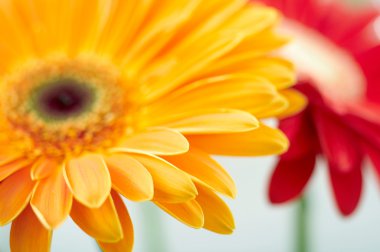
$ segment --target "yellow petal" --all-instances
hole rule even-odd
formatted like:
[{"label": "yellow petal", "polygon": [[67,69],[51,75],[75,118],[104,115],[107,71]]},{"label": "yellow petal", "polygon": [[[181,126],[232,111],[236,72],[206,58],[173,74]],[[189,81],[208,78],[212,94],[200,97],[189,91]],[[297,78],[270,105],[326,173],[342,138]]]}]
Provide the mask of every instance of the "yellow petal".
[{"label": "yellow petal", "polygon": [[135,38],[134,42],[128,46],[123,46],[122,54],[124,55],[123,64],[127,66],[127,68],[133,68],[126,71],[131,71],[135,72],[142,69],[147,64],[153,61],[157,53],[164,48],[167,47],[171,39],[175,34],[177,30],[182,28],[183,24],[191,18],[195,7],[202,1],[200,0],[194,0],[190,1],[184,0],[171,1],[165,0],[161,0],[159,5],[154,6],[153,3],[154,14],[149,17],[146,24],[139,32]]},{"label": "yellow petal", "polygon": [[[151,67],[146,67],[148,74],[141,80],[143,93],[144,97],[156,97],[171,90],[173,90],[193,77],[201,74],[203,70],[211,66],[214,62],[218,62],[220,58],[232,51],[248,38],[253,36],[269,28],[275,24],[278,18],[277,11],[267,8],[263,8],[259,6],[252,7],[246,4],[246,1],[228,1],[227,6],[217,7],[211,5],[206,5],[211,8],[205,12],[199,21],[195,22],[194,27],[185,27],[186,34],[182,33],[184,38],[176,43],[168,50],[167,55],[176,55],[176,57],[163,57],[163,59],[159,60]],[[156,76],[160,77],[155,79],[150,76]],[[177,64],[179,58],[182,64]]]},{"label": "yellow petal", "polygon": [[146,167],[152,176],[154,184],[154,200],[162,202],[175,203],[184,202],[195,198],[197,194],[196,189],[189,175],[179,169],[161,158],[155,156],[131,153],[129,155],[137,160]]},{"label": "yellow petal", "polygon": [[60,165],[58,161],[54,159],[49,159],[44,157],[34,163],[31,169],[31,176],[33,180],[39,180],[47,177],[56,171],[57,169]]},{"label": "yellow petal", "polygon": [[[4,165],[20,159],[21,159],[22,156],[21,155],[17,153],[13,153],[12,151],[7,150],[3,151],[3,149],[0,153],[0,166],[2,166]],[[1,132],[1,137],[3,133],[4,135],[4,132]],[[7,139],[4,141],[8,141],[11,139]],[[3,123],[5,122],[0,122]]]},{"label": "yellow petal", "polygon": [[[267,110],[268,103],[280,96],[274,86],[267,80],[246,74],[234,74],[232,75],[224,75],[200,80],[187,85],[173,92],[154,103],[147,105],[140,118],[140,124],[144,127],[152,125],[164,125],[165,123],[173,121],[174,116],[187,113],[191,113],[195,111],[199,112],[203,111],[207,112],[213,109],[227,108],[247,111],[255,115],[263,110],[264,107]],[[158,118],[157,114],[161,115]]]},{"label": "yellow petal", "polygon": [[224,201],[220,198],[211,190],[201,186],[201,185],[197,184],[197,189],[199,190],[199,194],[196,199],[196,200],[200,205],[204,214],[204,228],[211,231],[221,234],[231,234],[235,228],[234,218],[229,208]]},{"label": "yellow petal", "polygon": [[[26,2],[22,0],[10,1],[15,5],[16,13],[12,17],[19,15],[22,23],[17,22],[20,31],[24,36],[25,43],[29,45],[38,54],[45,54],[53,52],[65,50],[65,52],[71,55],[75,54],[80,50],[88,49],[93,42],[98,26],[99,15],[98,1],[92,1],[90,5],[87,0],[68,0],[63,3],[60,1],[53,1],[37,0]],[[55,15],[51,13],[59,13],[59,15]],[[87,14],[83,16],[84,11]]]},{"label": "yellow petal", "polygon": [[[95,45],[96,37],[100,27],[99,8],[99,1],[91,1],[90,5],[88,0],[76,0],[66,4],[70,6],[69,19],[65,21],[67,22],[66,25],[69,30],[68,34],[66,34],[66,39],[68,40],[67,51],[70,56],[74,56],[81,52],[91,50]],[[87,15],[83,15],[84,12]]]},{"label": "yellow petal", "polygon": [[33,43],[28,35],[27,28],[25,24],[23,26],[22,17],[17,11],[12,5],[14,1],[1,1],[0,20],[1,25],[0,34],[1,37],[7,37],[7,43],[3,43],[0,47],[0,54],[5,62],[1,63],[1,68],[9,68],[17,59],[24,59],[33,54]]},{"label": "yellow petal", "polygon": [[253,112],[257,118],[261,119],[272,118],[277,116],[286,110],[289,106],[289,102],[285,97],[280,94],[278,94],[275,98],[269,101],[268,102],[265,106],[261,106],[260,108],[255,109],[255,111]]},{"label": "yellow petal", "polygon": [[31,160],[25,159],[16,159],[18,160],[13,160],[10,162],[4,163],[4,164],[0,166],[0,181],[4,180],[5,179],[9,176],[23,168],[30,166],[31,166],[32,162]]},{"label": "yellow petal", "polygon": [[109,169],[111,175],[112,185],[114,189],[123,195],[127,198],[134,201],[144,201],[153,199],[154,192],[153,181],[152,177],[146,168],[139,162],[131,157],[124,154],[118,154],[116,153],[105,157],[105,160]]},{"label": "yellow petal", "polygon": [[274,85],[275,85],[277,89],[283,89],[288,88],[293,85],[296,81],[295,69],[293,64],[286,60],[280,58],[270,57],[264,57],[251,62],[250,67],[252,71],[251,72],[253,75],[262,77],[270,81]]},{"label": "yellow petal", "polygon": [[115,149],[129,151],[145,152],[149,154],[158,155],[175,155],[183,153],[188,151],[189,145],[187,139],[180,133],[176,131],[169,129],[161,128],[157,128],[142,132],[136,133],[126,137],[121,142]]},{"label": "yellow petal", "polygon": [[[283,89],[287,88],[291,86],[296,82],[296,78],[294,66],[291,62],[280,58],[274,57],[269,57],[258,57],[254,58],[242,59],[237,65],[236,63],[229,68],[223,68],[225,71],[237,73],[248,73],[253,75],[267,80],[273,84],[277,89]],[[222,73],[220,70],[213,73]],[[223,63],[226,64],[226,62]]]},{"label": "yellow petal", "polygon": [[27,207],[13,222],[11,227],[10,236],[10,247],[12,252],[49,252],[51,243],[52,235],[52,231],[48,230],[40,223],[38,219],[35,215],[30,207]]},{"label": "yellow petal", "polygon": [[71,213],[71,216],[74,221],[82,230],[95,239],[99,241],[112,243],[120,241],[123,237],[123,232],[121,224],[113,201],[111,196],[109,195],[105,202],[98,208],[89,208],[74,200]]},{"label": "yellow petal", "polygon": [[[273,29],[267,29],[267,30],[255,35],[256,36],[251,36],[245,40],[238,46],[227,55],[219,61],[222,66],[226,59],[230,59],[230,61],[235,68],[239,67],[240,63],[239,59],[255,59],[261,56],[264,56],[286,44],[289,43],[290,39],[279,34]],[[230,69],[226,64],[224,69]],[[218,70],[225,72],[222,68]],[[217,61],[214,67],[218,66]],[[271,27],[273,28],[275,24]]]},{"label": "yellow petal", "polygon": [[111,190],[111,180],[109,172],[104,160],[103,160],[102,156],[95,154],[85,154],[82,156],[69,160],[65,167],[65,175],[66,181],[76,200],[91,208],[96,208],[101,206],[107,198]]},{"label": "yellow petal", "polygon": [[[279,36],[270,29],[266,31],[261,33],[257,36],[253,36],[245,40],[241,44],[220,60],[216,62],[207,68],[205,68],[202,74],[203,77],[207,77],[223,75],[227,73],[231,74],[242,73],[253,73],[256,69],[252,65],[263,56],[267,56],[268,52],[279,48],[289,42],[289,39]],[[276,87],[280,88],[284,87],[281,85],[277,85],[277,83],[273,83]],[[294,75],[294,71],[292,74]]]},{"label": "yellow petal", "polygon": [[54,173],[50,176],[38,182],[32,196],[31,205],[35,213],[38,217],[44,226],[49,229],[55,229],[66,219],[70,212],[72,204],[72,194],[67,186],[64,178],[62,169],[60,169]]},{"label": "yellow petal", "polygon": [[35,7],[35,5],[38,0],[31,2],[27,2],[20,0],[14,0],[10,2],[14,5],[14,10],[17,12],[13,14],[13,18],[17,16],[22,20],[19,21],[23,22],[18,24],[23,28],[19,30],[24,34],[24,39],[26,43],[30,44],[35,51],[36,54],[40,54],[44,51],[43,46],[47,47],[46,40],[48,37],[49,32],[46,28],[47,24],[44,24],[41,15],[40,9]]},{"label": "yellow petal", "polygon": [[225,133],[240,132],[249,131],[255,129],[259,126],[258,120],[251,114],[247,112],[237,110],[227,109],[213,109],[215,110],[193,111],[191,112],[173,115],[171,120],[169,119],[165,122],[164,126],[166,127],[175,129],[179,131],[184,134],[214,134]]},{"label": "yellow petal", "polygon": [[6,179],[0,183],[0,226],[4,225],[8,223],[18,216],[27,205],[31,196],[34,184],[30,177],[30,169],[24,169],[17,172],[10,176]]},{"label": "yellow petal", "polygon": [[[151,10],[152,6],[153,0],[146,0],[144,1],[105,1],[109,6],[110,13],[98,42],[97,51],[104,54],[112,56],[116,56],[118,51],[123,47],[129,48],[131,42],[136,36],[136,34],[141,26],[141,23],[145,21],[147,13]],[[124,57],[125,53],[122,54]]]},{"label": "yellow petal", "polygon": [[159,202],[155,202],[155,204],[168,213],[180,221],[189,226],[195,228],[202,228],[204,224],[204,218],[202,209],[196,200],[190,200],[184,203],[174,204]]},{"label": "yellow petal", "polygon": [[106,243],[100,242],[98,241],[99,245],[104,252],[131,252],[133,248],[134,240],[134,236],[133,225],[126,207],[125,206],[122,200],[118,194],[114,192],[112,192],[112,197],[122,226],[124,237],[123,235],[123,239],[115,243]]},{"label": "yellow petal", "polygon": [[230,134],[208,135],[197,135],[189,136],[188,138],[191,145],[206,151],[207,152],[213,154],[221,155],[244,156],[258,156],[278,154],[284,153],[288,149],[289,143],[287,138],[280,130],[269,127],[263,124],[261,124],[259,128],[249,132]]},{"label": "yellow petal", "polygon": [[[261,6],[256,4],[254,7],[247,5],[243,8],[239,14],[234,16],[226,22],[227,27],[232,30],[231,33],[238,31],[242,33],[247,35],[247,37],[253,36],[262,32],[275,25],[279,19],[279,13],[274,9]],[[252,25],[253,22],[256,25]]]},{"label": "yellow petal", "polygon": [[[210,0],[206,2],[201,1],[196,11],[192,12],[192,17],[184,25],[184,29],[180,29],[178,34],[180,39],[179,43],[176,43],[171,49],[171,53],[177,53],[181,52],[184,53],[189,52],[188,48],[195,43],[201,41],[208,35],[213,32],[217,31],[221,33],[227,33],[227,31],[231,31],[231,23],[223,22],[225,20],[229,20],[229,18],[239,12],[246,4],[246,0],[230,1],[220,1]],[[211,12],[213,15],[209,16]]]},{"label": "yellow petal", "polygon": [[207,153],[195,148],[191,148],[189,152],[178,156],[165,157],[165,159],[176,166],[180,169],[195,177],[215,190],[221,193],[231,197],[236,197],[236,188],[235,184],[232,179],[222,166],[221,166],[207,154]]},{"label": "yellow petal", "polygon": [[289,106],[286,110],[281,112],[278,116],[280,118],[286,118],[294,115],[300,112],[307,106],[308,102],[306,97],[301,93],[295,90],[289,89],[287,90],[282,90],[281,93],[289,102]]},{"label": "yellow petal", "polygon": [[[181,59],[181,64],[176,64],[176,59],[170,58],[163,59],[161,62],[156,62],[157,66],[153,69],[151,73],[147,72],[146,78],[141,81],[141,90],[145,91],[142,95],[140,99],[145,99],[146,101],[150,101],[174,89],[191,78],[205,67],[210,64],[235,47],[242,41],[243,37],[241,34],[235,34],[235,36],[226,36],[223,34],[214,34],[209,35],[202,38],[203,41],[199,41],[191,45],[192,54],[188,53],[189,48],[176,52],[175,57]],[[165,72],[167,75],[158,77],[156,81],[147,79],[152,75],[156,75],[155,71],[163,72],[161,71],[162,66],[173,66]]]}]

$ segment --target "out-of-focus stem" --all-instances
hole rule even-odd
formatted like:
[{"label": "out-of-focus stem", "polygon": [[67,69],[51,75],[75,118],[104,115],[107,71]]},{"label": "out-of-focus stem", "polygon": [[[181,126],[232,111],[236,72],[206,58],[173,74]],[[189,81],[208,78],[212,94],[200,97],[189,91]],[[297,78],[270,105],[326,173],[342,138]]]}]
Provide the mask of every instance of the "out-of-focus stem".
[{"label": "out-of-focus stem", "polygon": [[297,206],[296,219],[296,248],[296,252],[309,252],[309,220],[308,205],[308,201],[307,196],[303,196],[299,201]]}]

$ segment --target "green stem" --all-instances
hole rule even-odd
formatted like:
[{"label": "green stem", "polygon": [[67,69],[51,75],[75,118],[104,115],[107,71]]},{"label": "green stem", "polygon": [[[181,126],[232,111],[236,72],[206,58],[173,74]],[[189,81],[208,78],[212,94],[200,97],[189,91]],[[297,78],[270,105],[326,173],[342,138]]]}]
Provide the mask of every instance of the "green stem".
[{"label": "green stem", "polygon": [[308,213],[308,201],[306,197],[306,195],[299,200],[297,208],[296,217],[296,252],[307,252],[309,251],[308,234],[309,234],[308,223],[309,218]]}]

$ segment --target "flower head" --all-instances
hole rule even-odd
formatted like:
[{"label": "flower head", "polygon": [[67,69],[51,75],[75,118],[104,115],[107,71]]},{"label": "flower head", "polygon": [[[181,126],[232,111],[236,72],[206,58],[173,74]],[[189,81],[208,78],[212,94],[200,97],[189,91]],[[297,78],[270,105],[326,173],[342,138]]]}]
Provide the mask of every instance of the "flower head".
[{"label": "flower head", "polygon": [[308,97],[309,105],[303,112],[293,117],[281,121],[280,127],[289,137],[291,144],[289,152],[281,156],[270,182],[269,194],[270,200],[274,203],[281,203],[299,197],[304,190],[315,168],[317,155],[323,156],[327,161],[329,173],[335,199],[340,211],[344,215],[349,215],[356,209],[361,195],[363,162],[368,146],[377,146],[372,150],[378,154],[380,149],[378,142],[379,133],[374,129],[380,129],[376,114],[380,107],[369,100],[369,96],[374,96],[367,91],[373,88],[376,74],[373,70],[374,65],[378,65],[379,57],[373,56],[379,54],[372,49],[379,43],[373,25],[378,13],[373,9],[354,10],[342,4],[331,1],[312,0],[308,1],[298,0],[294,1],[286,0],[279,1],[265,0],[264,2],[281,10],[285,16],[282,28],[284,32],[294,36],[295,43],[281,52],[296,63],[299,79],[296,88]]},{"label": "flower head", "polygon": [[52,231],[70,215],[81,229],[98,241],[104,251],[130,251],[133,244],[133,228],[127,211],[119,194],[133,201],[152,201],[165,211],[192,227],[203,228],[220,233],[231,233],[234,227],[232,215],[217,193],[233,197],[236,193],[235,185],[226,171],[211,158],[210,154],[255,156],[282,153],[288,148],[287,138],[279,131],[264,125],[258,119],[294,113],[304,105],[304,97],[289,88],[294,80],[292,65],[278,57],[270,56],[269,52],[284,44],[286,40],[272,31],[279,17],[273,9],[252,4],[245,0],[203,1],[184,1],[58,0],[3,0],[0,5],[1,62],[0,73],[1,84],[0,115],[0,225],[12,222],[10,245],[12,251],[49,251]]}]

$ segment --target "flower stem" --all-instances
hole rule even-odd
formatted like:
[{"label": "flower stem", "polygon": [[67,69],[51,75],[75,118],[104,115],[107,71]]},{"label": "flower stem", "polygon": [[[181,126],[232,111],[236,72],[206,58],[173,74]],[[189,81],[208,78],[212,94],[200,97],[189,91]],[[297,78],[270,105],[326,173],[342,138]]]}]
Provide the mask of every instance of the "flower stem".
[{"label": "flower stem", "polygon": [[309,216],[308,209],[308,201],[307,196],[303,196],[299,201],[297,206],[296,217],[296,252],[307,252],[309,251],[308,234],[309,234],[308,223]]}]

